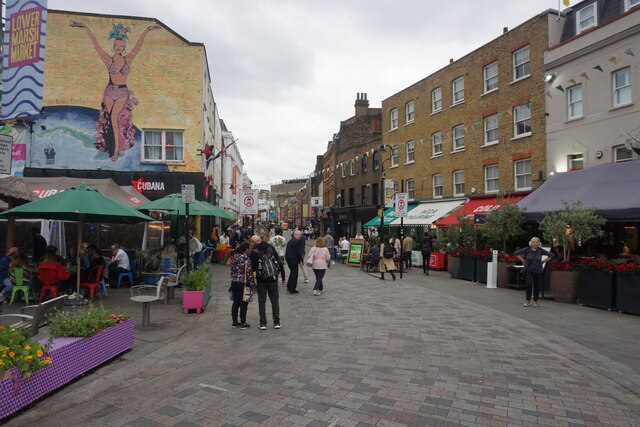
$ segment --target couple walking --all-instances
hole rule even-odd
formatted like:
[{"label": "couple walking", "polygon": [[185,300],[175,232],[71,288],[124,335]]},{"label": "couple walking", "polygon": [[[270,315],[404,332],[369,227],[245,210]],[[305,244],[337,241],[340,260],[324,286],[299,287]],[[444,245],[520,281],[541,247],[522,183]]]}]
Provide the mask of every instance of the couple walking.
[{"label": "couple walking", "polygon": [[[301,266],[304,273],[304,264],[305,246],[302,234],[298,229],[293,233],[293,237],[287,244],[285,255],[285,259],[290,270],[289,277],[287,283],[287,289],[290,294],[296,294],[300,292],[297,289],[298,271]],[[330,254],[324,243],[324,238],[320,237],[316,241],[316,245],[310,249],[309,256],[309,261],[316,277],[313,292],[316,296],[321,294],[323,290],[323,278],[330,261]],[[304,282],[309,282],[306,278]]]}]

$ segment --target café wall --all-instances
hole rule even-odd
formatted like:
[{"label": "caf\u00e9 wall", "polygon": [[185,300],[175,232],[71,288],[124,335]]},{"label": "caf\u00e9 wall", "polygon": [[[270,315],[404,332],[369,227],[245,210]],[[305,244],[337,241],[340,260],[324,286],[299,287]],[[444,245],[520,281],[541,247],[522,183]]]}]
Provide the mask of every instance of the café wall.
[{"label": "caf\u00e9 wall", "polygon": [[[206,66],[204,44],[188,42],[163,24],[151,19],[63,12],[49,10],[44,85],[44,114],[36,118],[27,155],[27,165],[34,168],[160,171],[175,170],[192,172],[202,170],[201,157],[197,156],[197,148],[202,148],[203,94]],[[132,148],[121,152],[117,160],[113,161],[108,154],[95,149],[96,125],[104,91],[110,77],[106,67],[98,55],[84,29],[70,26],[71,21],[81,22],[91,29],[98,42],[109,56],[113,56],[113,40],[108,39],[115,24],[130,28],[125,54],[130,53],[142,33],[148,26],[159,25],[159,29],[148,32],[139,52],[130,65],[130,72],[126,83],[138,101],[131,112],[135,133],[135,142]],[[167,164],[163,163],[141,162],[142,129],[165,130],[183,130],[184,162]]]}]

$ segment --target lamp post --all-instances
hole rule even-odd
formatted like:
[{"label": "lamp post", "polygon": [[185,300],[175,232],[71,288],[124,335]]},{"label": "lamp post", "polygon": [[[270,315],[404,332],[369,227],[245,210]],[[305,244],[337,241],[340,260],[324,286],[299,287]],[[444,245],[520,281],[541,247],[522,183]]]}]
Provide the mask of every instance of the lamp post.
[{"label": "lamp post", "polygon": [[380,227],[379,234],[380,242],[384,242],[384,211],[385,207],[384,202],[385,190],[384,181],[385,177],[384,172],[384,162],[391,159],[382,159],[382,153],[385,153],[386,151],[383,145],[378,151],[380,159],[380,199],[379,203],[380,217]]}]

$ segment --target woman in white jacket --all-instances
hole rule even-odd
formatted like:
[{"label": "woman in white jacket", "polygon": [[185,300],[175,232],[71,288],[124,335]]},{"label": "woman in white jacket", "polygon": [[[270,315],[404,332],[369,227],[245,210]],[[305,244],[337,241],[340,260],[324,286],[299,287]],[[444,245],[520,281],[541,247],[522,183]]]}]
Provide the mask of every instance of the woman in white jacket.
[{"label": "woman in white jacket", "polygon": [[312,247],[309,253],[309,258],[312,259],[312,266],[316,279],[313,291],[313,295],[317,296],[323,294],[323,278],[331,258],[329,251],[325,246],[324,237],[318,237],[314,247]]}]

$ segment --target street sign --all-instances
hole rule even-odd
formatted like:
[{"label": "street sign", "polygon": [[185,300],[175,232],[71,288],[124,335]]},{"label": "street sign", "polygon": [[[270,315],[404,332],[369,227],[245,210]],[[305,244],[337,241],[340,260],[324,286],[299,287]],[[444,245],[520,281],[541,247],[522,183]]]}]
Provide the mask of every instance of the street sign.
[{"label": "street sign", "polygon": [[384,204],[385,208],[392,207],[394,206],[394,199],[395,181],[391,179],[385,179],[384,182]]},{"label": "street sign", "polygon": [[242,189],[239,191],[240,197],[240,215],[253,215],[258,214],[258,201],[259,189]]},{"label": "street sign", "polygon": [[11,174],[12,156],[12,152],[13,136],[7,135],[0,135],[0,173],[5,174]]},{"label": "street sign", "polygon": [[195,186],[192,184],[182,184],[181,187],[182,202],[186,204],[187,203],[195,203]]},{"label": "street sign", "polygon": [[319,197],[311,197],[311,199],[310,203],[311,207],[315,207],[317,208],[319,207],[323,207],[323,197],[321,196]]},{"label": "street sign", "polygon": [[408,212],[408,193],[396,193],[395,202],[395,215],[400,218],[406,217]]}]

